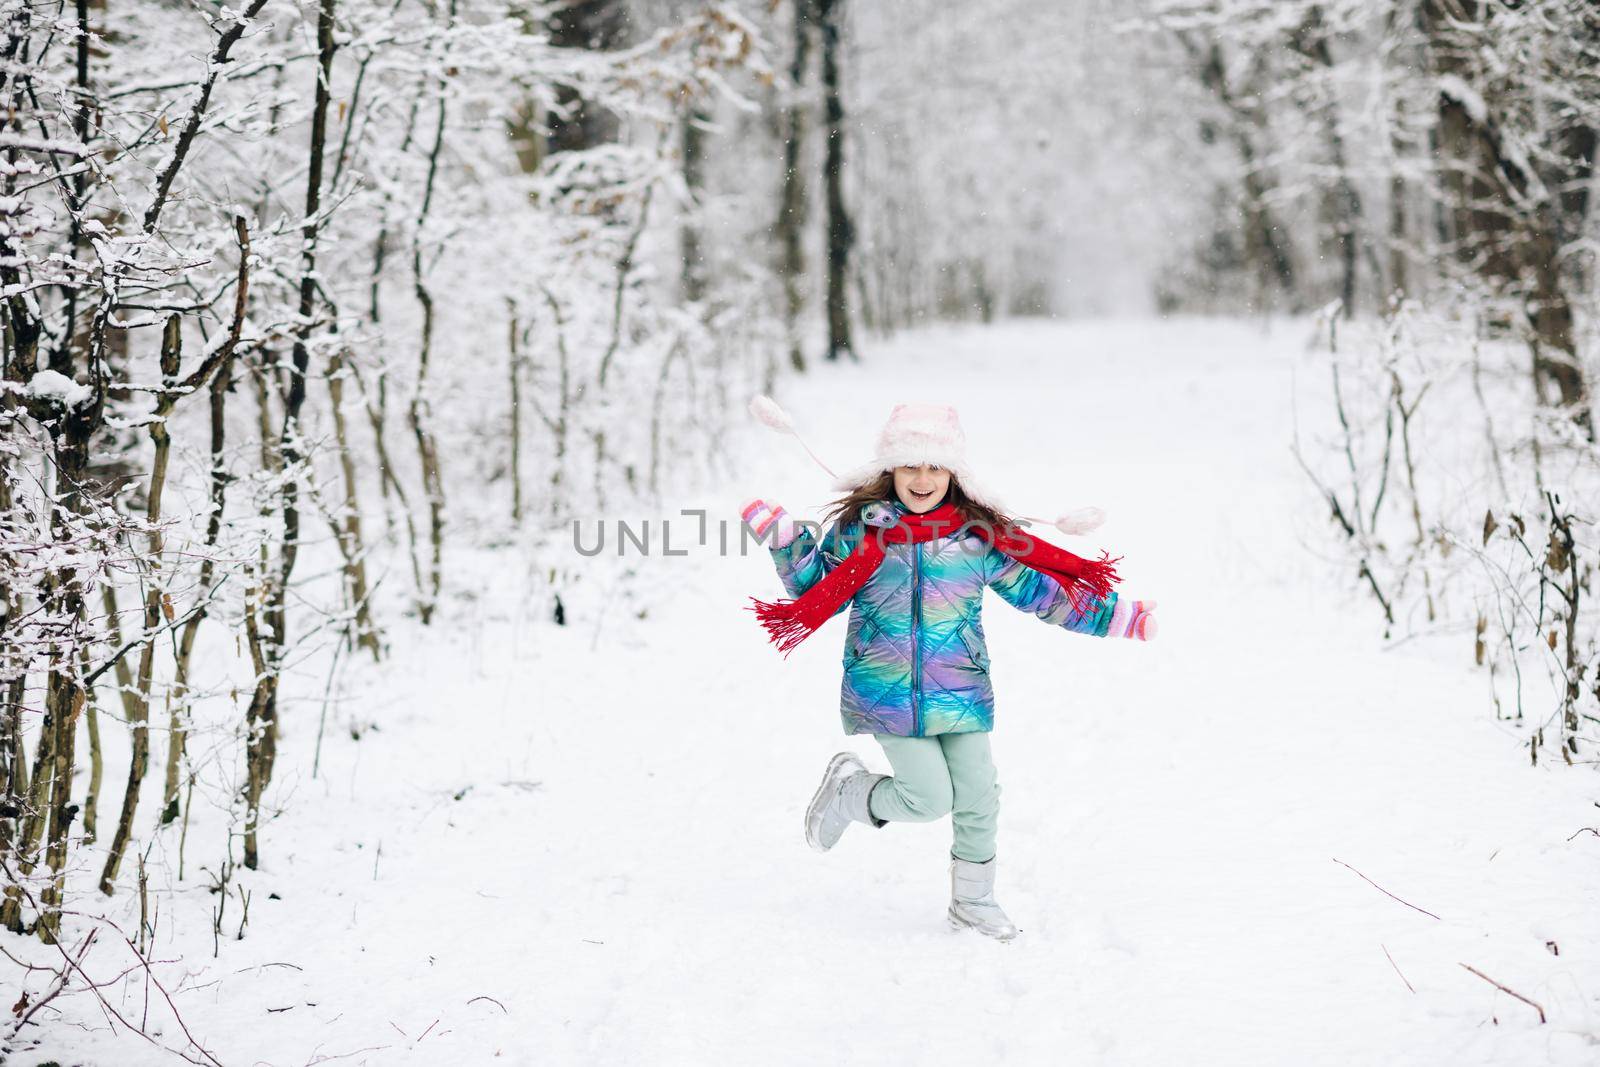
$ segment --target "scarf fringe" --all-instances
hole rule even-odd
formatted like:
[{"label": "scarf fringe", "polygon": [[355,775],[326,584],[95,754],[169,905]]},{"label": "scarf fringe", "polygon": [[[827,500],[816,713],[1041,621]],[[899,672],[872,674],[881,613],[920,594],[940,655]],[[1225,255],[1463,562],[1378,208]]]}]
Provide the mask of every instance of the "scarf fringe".
[{"label": "scarf fringe", "polygon": [[1122,557],[1111,558],[1108,552],[1103,551],[1099,559],[1092,561],[1085,560],[1081,577],[1083,582],[1098,600],[1105,600],[1110,596],[1113,586],[1121,580],[1116,570],[1116,564],[1120,562]]},{"label": "scarf fringe", "polygon": [[755,612],[760,623],[767,632],[769,639],[785,657],[796,647],[814,632],[814,628],[805,621],[796,600],[786,600],[775,602],[764,602],[751,597],[752,605],[745,609]]}]

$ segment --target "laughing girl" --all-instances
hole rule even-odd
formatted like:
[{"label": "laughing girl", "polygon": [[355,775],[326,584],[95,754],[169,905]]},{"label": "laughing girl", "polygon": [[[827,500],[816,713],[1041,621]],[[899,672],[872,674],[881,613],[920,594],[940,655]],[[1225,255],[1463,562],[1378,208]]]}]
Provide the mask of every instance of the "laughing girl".
[{"label": "laughing girl", "polygon": [[[899,404],[878,437],[875,460],[835,481],[842,496],[829,509],[830,527],[820,539],[777,505],[756,499],[742,508],[743,521],[769,542],[776,569],[791,600],[754,605],[759,619],[785,654],[848,605],[840,709],[846,734],[872,733],[886,754],[893,776],[873,773],[850,751],[833,756],[805,813],[805,837],[818,851],[832,849],[850,823],[926,822],[952,815],[950,924],[1006,941],[1019,933],[994,898],[996,837],[1000,789],[990,750],[994,697],[980,612],[985,587],[1051,625],[1082,634],[1150,640],[1157,633],[1152,601],[1132,601],[1113,592],[1115,560],[1090,561],[1033,537],[1014,522],[973,476],[965,459],[965,439],[954,407]],[[1062,519],[1056,526],[1066,532],[1085,532],[1099,521]]]}]

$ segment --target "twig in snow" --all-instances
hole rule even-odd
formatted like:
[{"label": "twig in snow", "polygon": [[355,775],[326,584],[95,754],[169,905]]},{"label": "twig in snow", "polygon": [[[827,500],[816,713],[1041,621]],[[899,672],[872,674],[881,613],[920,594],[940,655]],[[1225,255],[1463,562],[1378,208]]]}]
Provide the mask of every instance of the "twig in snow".
[{"label": "twig in snow", "polygon": [[[196,1059],[187,1052],[164,1045],[142,1029],[133,1025],[113,1006],[101,990],[102,983],[96,983],[83,969],[80,958],[76,959],[55,939],[51,944],[63,958],[63,963],[79,976],[94,995],[103,1012],[129,1031],[141,1037],[150,1044],[200,1067],[222,1067],[219,1061],[208,1051],[194,1040],[165,990],[150,974],[148,961],[134,949],[135,956],[156,988],[162,992],[178,1023],[194,1047],[204,1056],[205,1060]],[[41,909],[32,894],[4,861],[0,858],[0,871],[10,883],[16,885],[30,907],[37,911]],[[121,932],[113,921],[99,916],[98,921]],[[92,930],[81,953],[86,953],[95,931]],[[123,934],[123,938],[133,950],[133,944]],[[125,971],[114,980],[119,980],[129,971]]]},{"label": "twig in snow", "polygon": [[1464,969],[1486,981],[1501,991],[1533,1007],[1538,1012],[1541,1025],[1547,1022],[1546,1015],[1543,1008],[1532,1000],[1512,990],[1465,963],[1459,963]]},{"label": "twig in snow", "polygon": [[1380,947],[1393,968],[1400,977],[1410,992],[1415,995],[1416,991],[1409,981],[1400,970],[1385,946],[1380,943]]},{"label": "twig in snow", "polygon": [[470,999],[468,1002],[469,1005],[479,1000],[485,1000],[490,1002],[501,1008],[502,1012],[509,1014],[509,1012],[501,1002],[494,998],[486,995],[481,995]]},{"label": "twig in snow", "polygon": [[348,1058],[369,1052],[387,1050],[393,1046],[385,1045],[358,1049],[348,1053],[326,1056],[315,1054],[306,1063],[306,1067],[312,1066]]},{"label": "twig in snow", "polygon": [[1431,912],[1410,903],[1396,896],[1373,881],[1360,871],[1335,857],[1334,862],[1346,867],[1392,899],[1437,920],[1442,921],[1441,917]]},{"label": "twig in snow", "polygon": [[[12,1037],[19,1035],[37,1013],[46,1007],[68,987],[73,967],[69,965],[64,965],[55,975],[55,983],[38,999],[30,1002],[26,989],[11,1010],[18,1017],[12,1028]],[[93,943],[98,929],[91,929],[84,939],[77,955],[77,961],[80,965]],[[30,973],[35,970],[50,970],[31,964],[25,964],[6,953],[7,958],[22,966]]]},{"label": "twig in snow", "polygon": [[1569,843],[1582,834],[1587,832],[1600,838],[1600,829],[1592,827],[1582,827],[1567,839]]},{"label": "twig in snow", "polygon": [[147,978],[146,997],[150,984],[155,987],[167,1004],[175,1020],[189,1042],[214,1067],[221,1067],[220,1062],[203,1046],[197,1041],[189,1030],[180,1012],[165,988],[154,976],[148,960],[124,934],[123,939],[142,965]]}]

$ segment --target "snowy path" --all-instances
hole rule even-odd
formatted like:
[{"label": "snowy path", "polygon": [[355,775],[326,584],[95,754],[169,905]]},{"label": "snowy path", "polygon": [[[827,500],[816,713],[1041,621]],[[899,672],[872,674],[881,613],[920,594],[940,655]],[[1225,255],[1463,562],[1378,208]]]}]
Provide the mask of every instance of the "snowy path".
[{"label": "snowy path", "polygon": [[[460,627],[404,642],[358,713],[381,728],[327,742],[322,780],[301,779],[270,839],[284,853],[256,877],[250,936],[207,965],[183,1000],[189,1023],[227,1063],[511,1064],[644,1063],[1581,1064],[1600,1057],[1599,840],[1567,836],[1598,821],[1590,772],[1530,770],[1454,646],[1381,649],[1369,604],[1346,596],[1296,537],[1318,519],[1287,451],[1291,374],[1302,333],[1220,323],[1102,324],[924,334],[873,349],[864,366],[823,369],[782,397],[817,449],[835,465],[856,462],[893,400],[945,398],[961,405],[976,463],[1021,512],[1101,503],[1112,517],[1095,542],[1125,555],[1125,589],[1161,601],[1162,639],[1146,647],[1055,632],[990,597],[986,613],[999,704],[995,748],[1003,787],[1000,896],[1025,933],[1008,947],[944,928],[948,823],[852,833],[822,858],[800,841],[800,811],[828,754],[843,746],[836,715],[840,622],[784,662],[765,647],[742,597],[778,589],[765,555],[646,560],[648,620],[614,604],[592,652],[592,623],[554,630],[528,618],[520,565],[506,566]],[[731,512],[746,493],[770,495],[798,510],[824,502],[827,485],[793,445],[753,428],[739,436],[745,470],[721,490],[683,503]],[[1551,1022],[1462,969],[1466,962],[1544,1005]],[[1337,857],[1439,920],[1397,903],[1333,860]],[[885,764],[873,741],[853,743],[874,768]]]}]

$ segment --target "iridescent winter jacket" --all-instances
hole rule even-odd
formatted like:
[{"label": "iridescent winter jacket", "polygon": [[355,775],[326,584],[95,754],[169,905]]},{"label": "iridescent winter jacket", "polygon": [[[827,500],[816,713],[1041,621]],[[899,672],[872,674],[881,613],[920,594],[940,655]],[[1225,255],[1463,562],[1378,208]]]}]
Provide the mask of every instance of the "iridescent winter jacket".
[{"label": "iridescent winter jacket", "polygon": [[[972,532],[953,534],[921,543],[886,544],[884,562],[852,597],[844,650],[841,713],[845,732],[917,736],[992,730],[993,692],[980,617],[984,587],[989,586],[1012,605],[1064,629],[1095,636],[1106,636],[1117,593],[1086,611],[1076,610],[1058,582],[1001,553]],[[868,531],[860,520],[831,525],[819,542],[806,528],[787,546],[771,550],[780,577],[790,597],[799,597],[843,560]],[[873,527],[891,525],[908,511],[896,500],[864,507],[864,516]]]}]

